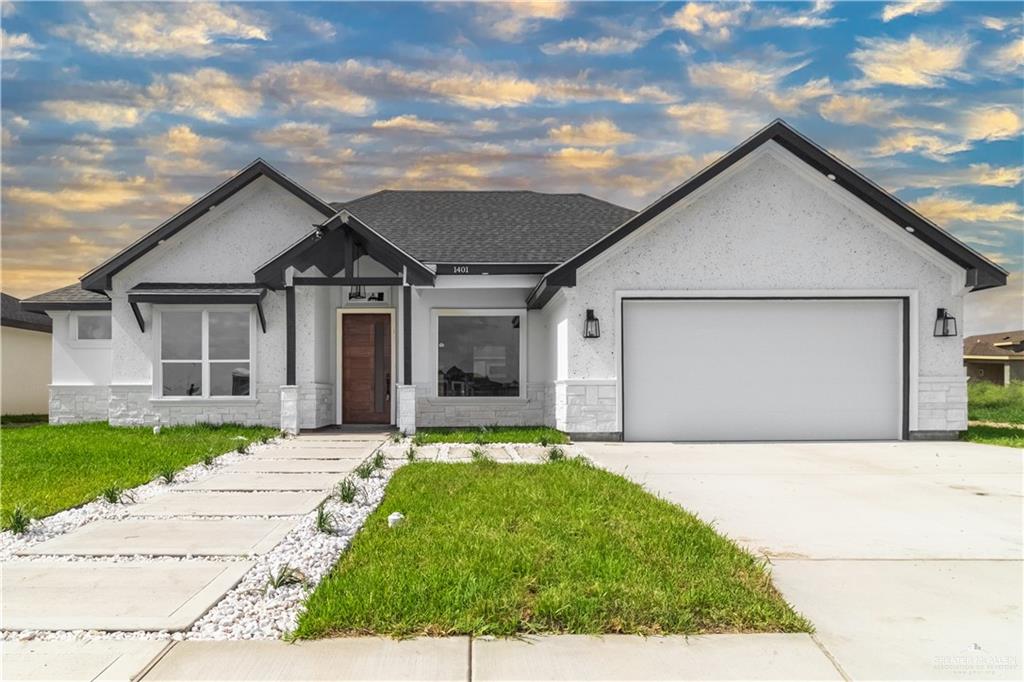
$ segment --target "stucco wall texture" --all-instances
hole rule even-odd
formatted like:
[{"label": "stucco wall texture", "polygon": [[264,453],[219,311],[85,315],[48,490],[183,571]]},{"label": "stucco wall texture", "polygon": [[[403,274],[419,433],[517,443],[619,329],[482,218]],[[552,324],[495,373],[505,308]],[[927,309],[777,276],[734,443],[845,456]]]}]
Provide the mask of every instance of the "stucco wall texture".
[{"label": "stucco wall texture", "polygon": [[[569,334],[566,379],[617,379],[618,340],[616,293],[646,290],[682,291],[692,295],[705,291],[767,292],[792,290],[833,292],[898,290],[917,292],[917,375],[962,385],[961,339],[932,337],[935,308],[943,307],[962,320],[962,272],[950,266],[942,267],[907,242],[912,239],[897,226],[853,198],[844,199],[845,192],[771,142],[711,185],[694,202],[677,204],[629,238],[577,273],[577,287],[563,289]],[[959,398],[940,425],[932,412],[928,430],[955,430],[967,428]],[[586,308],[593,308],[603,327],[600,339],[581,339]],[[618,431],[617,423],[598,430]]]}]

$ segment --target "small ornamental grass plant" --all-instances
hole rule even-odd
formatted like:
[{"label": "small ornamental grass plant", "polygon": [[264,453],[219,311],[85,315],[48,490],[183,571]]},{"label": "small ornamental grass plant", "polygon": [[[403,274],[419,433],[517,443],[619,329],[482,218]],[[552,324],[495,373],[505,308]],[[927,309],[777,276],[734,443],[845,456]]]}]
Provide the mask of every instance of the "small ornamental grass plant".
[{"label": "small ornamental grass plant", "polygon": [[16,535],[20,535],[26,532],[29,528],[33,519],[32,514],[25,508],[19,506],[4,512],[2,519],[2,530],[12,532]]},{"label": "small ornamental grass plant", "polygon": [[356,483],[351,478],[346,478],[336,485],[335,494],[339,501],[348,504],[353,503],[359,490]]}]

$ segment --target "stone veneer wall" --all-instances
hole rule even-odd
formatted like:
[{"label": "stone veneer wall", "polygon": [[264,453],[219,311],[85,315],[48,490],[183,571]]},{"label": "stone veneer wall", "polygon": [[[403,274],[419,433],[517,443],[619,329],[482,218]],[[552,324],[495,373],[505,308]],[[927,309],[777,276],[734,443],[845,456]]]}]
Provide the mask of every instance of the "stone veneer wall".
[{"label": "stone veneer wall", "polygon": [[431,396],[433,386],[426,384],[416,384],[416,427],[451,426],[487,426],[491,425],[514,426],[540,425],[551,422],[547,415],[547,384],[540,382],[526,383],[526,401],[478,398],[474,399],[439,399]]},{"label": "stone veneer wall", "polygon": [[108,417],[108,406],[110,394],[109,386],[69,385],[50,385],[49,390],[49,424],[66,424],[91,421],[106,421]]},{"label": "stone veneer wall", "polygon": [[317,383],[299,385],[299,406],[300,428],[305,429],[312,429],[334,424],[336,420],[334,405],[334,388],[332,384]]},{"label": "stone veneer wall", "polygon": [[602,379],[600,380],[560,380],[555,382],[555,426],[560,430],[579,436],[590,433],[602,437],[617,433],[617,388],[615,380]]},{"label": "stone veneer wall", "polygon": [[268,384],[258,384],[256,390],[256,401],[225,400],[221,401],[187,401],[180,403],[151,401],[152,389],[150,385],[114,385],[109,387],[109,423],[114,426],[165,425],[204,423],[236,423],[277,427],[280,422],[280,387]]},{"label": "stone veneer wall", "polygon": [[914,432],[949,432],[967,430],[967,383],[965,375],[932,377],[920,376],[918,380],[918,418],[917,427]]}]

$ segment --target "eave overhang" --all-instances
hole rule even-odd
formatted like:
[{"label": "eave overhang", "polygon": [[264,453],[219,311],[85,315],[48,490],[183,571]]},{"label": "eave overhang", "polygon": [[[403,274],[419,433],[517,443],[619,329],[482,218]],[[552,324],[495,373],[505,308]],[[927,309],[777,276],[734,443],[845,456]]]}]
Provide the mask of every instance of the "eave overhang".
[{"label": "eave overhang", "polygon": [[547,273],[527,299],[529,307],[542,307],[560,286],[576,286],[576,270],[711,181],[755,150],[772,140],[844,189],[863,201],[885,217],[966,271],[964,286],[973,291],[1002,286],[1007,282],[1008,272],[915,211],[898,199],[780,120],[776,120],[685,182],[661,197],[604,237]]}]

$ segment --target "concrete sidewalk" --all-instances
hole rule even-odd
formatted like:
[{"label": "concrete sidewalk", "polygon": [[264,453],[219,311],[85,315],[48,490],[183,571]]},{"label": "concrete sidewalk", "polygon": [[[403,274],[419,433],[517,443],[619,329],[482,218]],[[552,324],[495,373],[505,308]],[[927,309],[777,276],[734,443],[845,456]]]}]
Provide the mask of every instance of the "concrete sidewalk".
[{"label": "concrete sidewalk", "polygon": [[340,680],[510,681],[515,680],[621,680],[626,681],[744,679],[805,680],[841,680],[839,672],[810,636],[803,634],[728,634],[687,637],[587,636],[532,636],[519,639],[423,638],[404,640],[366,637],[322,640],[292,644],[278,641],[191,641],[172,643],[147,641],[6,643],[2,661],[7,680],[69,679],[141,679],[146,681],[193,680],[303,681]]}]

